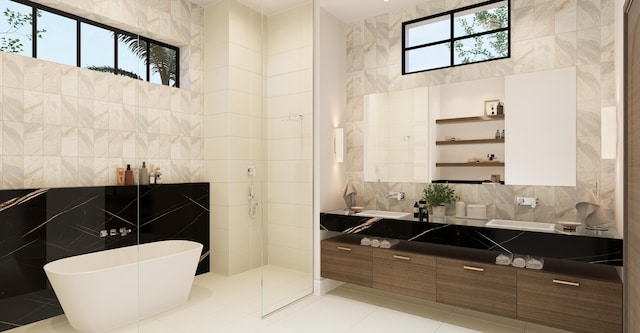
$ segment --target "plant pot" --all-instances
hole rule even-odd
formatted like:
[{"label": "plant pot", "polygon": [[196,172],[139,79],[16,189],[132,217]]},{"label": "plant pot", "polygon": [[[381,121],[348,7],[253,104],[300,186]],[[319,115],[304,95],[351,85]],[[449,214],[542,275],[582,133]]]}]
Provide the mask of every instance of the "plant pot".
[{"label": "plant pot", "polygon": [[445,215],[445,206],[443,205],[439,205],[437,206],[433,206],[432,209],[432,216],[435,217],[444,217]]}]

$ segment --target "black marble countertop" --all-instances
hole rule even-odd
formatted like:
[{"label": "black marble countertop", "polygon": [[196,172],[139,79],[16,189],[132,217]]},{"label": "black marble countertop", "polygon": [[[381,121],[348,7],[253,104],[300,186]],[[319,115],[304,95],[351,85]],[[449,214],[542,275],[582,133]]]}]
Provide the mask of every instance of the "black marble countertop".
[{"label": "black marble countertop", "polygon": [[443,245],[466,249],[483,250],[495,258],[496,252],[537,256],[549,259],[567,260],[584,263],[623,266],[623,241],[615,231],[597,232],[580,229],[576,232],[564,232],[560,230],[549,232],[526,231],[485,227],[486,220],[476,220],[449,218],[436,222],[420,222],[412,219],[391,219],[346,215],[341,211],[321,213],[320,224],[321,230],[353,235],[352,240],[358,240],[364,237],[374,237],[406,241],[404,246],[413,246],[409,243],[421,245]]}]

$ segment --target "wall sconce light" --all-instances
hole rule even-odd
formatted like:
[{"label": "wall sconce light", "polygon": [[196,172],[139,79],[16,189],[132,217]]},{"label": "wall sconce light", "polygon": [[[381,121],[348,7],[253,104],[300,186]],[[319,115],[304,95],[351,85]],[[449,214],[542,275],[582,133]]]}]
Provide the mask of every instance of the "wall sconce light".
[{"label": "wall sconce light", "polygon": [[334,145],[335,161],[338,163],[343,163],[344,161],[344,129],[342,128],[335,128],[334,133]]}]

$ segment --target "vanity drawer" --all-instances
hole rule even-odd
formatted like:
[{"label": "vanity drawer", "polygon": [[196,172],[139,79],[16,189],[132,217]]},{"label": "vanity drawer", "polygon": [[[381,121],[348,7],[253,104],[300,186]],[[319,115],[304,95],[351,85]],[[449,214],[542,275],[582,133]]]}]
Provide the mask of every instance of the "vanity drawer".
[{"label": "vanity drawer", "polygon": [[453,305],[512,318],[516,318],[516,289],[517,277],[515,268],[483,263],[442,258],[437,258],[437,302]]},{"label": "vanity drawer", "polygon": [[518,319],[542,324],[578,332],[592,332],[596,333],[613,332],[622,332],[622,282],[616,282],[595,280],[586,278],[536,271],[518,270]]},{"label": "vanity drawer", "polygon": [[330,241],[321,241],[321,276],[327,278],[368,287],[372,287],[372,247],[363,246]]},{"label": "vanity drawer", "polygon": [[396,251],[391,249],[373,249],[373,288],[388,291],[407,296],[415,297],[428,300],[435,301],[435,297],[436,261],[435,257],[400,251]]}]

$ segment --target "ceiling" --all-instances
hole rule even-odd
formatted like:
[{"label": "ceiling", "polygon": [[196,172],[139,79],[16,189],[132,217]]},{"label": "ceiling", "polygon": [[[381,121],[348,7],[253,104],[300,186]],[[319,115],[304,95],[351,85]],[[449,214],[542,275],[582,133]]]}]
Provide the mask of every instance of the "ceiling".
[{"label": "ceiling", "polygon": [[[317,5],[329,12],[345,23],[349,23],[366,18],[371,17],[387,12],[411,7],[419,3],[424,3],[426,0],[390,0],[386,2],[383,0],[315,0]],[[255,10],[262,11],[267,15],[278,13],[302,3],[308,2],[310,0],[236,0]],[[192,2],[205,6],[215,3],[220,0],[192,0]]]}]

